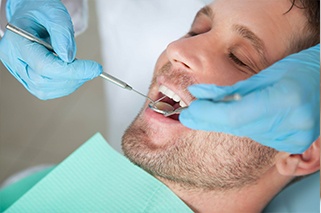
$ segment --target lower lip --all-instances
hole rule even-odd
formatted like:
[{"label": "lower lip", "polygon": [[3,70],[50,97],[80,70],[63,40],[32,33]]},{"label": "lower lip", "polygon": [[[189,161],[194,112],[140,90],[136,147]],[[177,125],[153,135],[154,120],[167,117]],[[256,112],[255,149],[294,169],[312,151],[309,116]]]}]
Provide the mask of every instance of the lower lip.
[{"label": "lower lip", "polygon": [[157,121],[163,123],[174,125],[181,125],[181,123],[177,120],[172,119],[154,111],[148,107],[147,107],[145,111],[145,116],[150,120]]}]

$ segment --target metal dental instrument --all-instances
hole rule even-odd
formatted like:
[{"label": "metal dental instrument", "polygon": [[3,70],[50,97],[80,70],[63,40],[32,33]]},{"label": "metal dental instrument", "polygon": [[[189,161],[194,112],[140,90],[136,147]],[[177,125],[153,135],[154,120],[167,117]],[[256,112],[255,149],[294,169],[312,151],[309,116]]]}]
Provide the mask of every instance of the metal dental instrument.
[{"label": "metal dental instrument", "polygon": [[131,86],[124,82],[119,79],[116,78],[105,72],[104,72],[99,76],[109,81],[110,82],[111,82],[124,89],[126,89],[132,91],[133,91],[138,94],[146,98],[153,103],[155,102],[151,99],[151,98],[146,95],[145,95],[131,87]]},{"label": "metal dental instrument", "polygon": [[[6,26],[7,29],[29,40],[37,43],[41,45],[42,45],[55,54],[56,54],[53,49],[53,47],[49,44],[45,42],[26,31],[22,29],[8,23]],[[136,90],[126,83],[109,74],[108,74],[105,72],[104,72],[99,76],[101,77],[108,81],[113,83],[122,88],[125,89],[132,91],[146,98],[152,102],[153,104],[154,102],[152,99]]]}]

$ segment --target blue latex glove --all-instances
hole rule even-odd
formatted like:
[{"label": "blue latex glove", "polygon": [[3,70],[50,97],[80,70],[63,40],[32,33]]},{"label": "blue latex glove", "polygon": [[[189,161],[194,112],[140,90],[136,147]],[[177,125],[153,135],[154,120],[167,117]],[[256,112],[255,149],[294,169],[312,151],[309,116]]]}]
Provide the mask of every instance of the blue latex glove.
[{"label": "blue latex glove", "polygon": [[[230,133],[237,136],[243,136],[248,137],[262,144],[277,149],[275,150],[284,151],[291,153],[301,153],[307,149],[320,135],[320,44],[296,54],[291,55],[274,64],[268,68],[246,80],[237,83],[231,86],[199,85],[193,85],[189,87],[189,91],[197,98],[189,107],[180,114],[179,118],[182,124],[193,129]],[[223,103],[214,103],[224,97],[236,93],[240,94],[243,98],[239,101]]]},{"label": "blue latex glove", "polygon": [[102,72],[102,66],[95,62],[84,60],[75,60],[76,48],[73,27],[70,16],[60,0],[8,0],[6,6],[7,18],[10,23],[25,30],[51,44],[58,57],[44,47],[36,43],[30,41],[7,30],[4,36],[0,41],[0,58],[2,62],[15,78],[22,83],[29,92],[41,99],[50,99],[65,96],[73,92],[85,82],[94,78]]}]

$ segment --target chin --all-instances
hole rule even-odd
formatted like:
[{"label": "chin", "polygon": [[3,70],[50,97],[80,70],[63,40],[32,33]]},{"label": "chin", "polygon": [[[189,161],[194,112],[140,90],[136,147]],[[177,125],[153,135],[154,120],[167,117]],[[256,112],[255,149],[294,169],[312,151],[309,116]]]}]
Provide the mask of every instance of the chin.
[{"label": "chin", "polygon": [[[168,122],[156,121],[158,122],[152,121],[156,118],[146,117],[150,114],[161,118],[155,120],[162,120],[164,116],[154,112],[147,107],[143,109],[143,111],[138,115],[134,121],[128,128],[125,132],[122,139],[122,147],[125,154],[134,150],[138,150],[134,152],[144,153],[142,152],[149,153],[155,151],[164,149],[169,146],[172,146],[175,140],[173,140],[173,132],[175,136],[175,127],[174,129],[169,126],[172,126]],[[178,123],[180,122],[174,121],[174,123]],[[173,121],[169,121],[171,124]],[[174,124],[174,126],[178,125],[178,124]],[[169,118],[165,118],[167,120]]]},{"label": "chin", "polygon": [[[172,128],[159,129],[160,125],[156,122],[151,125],[145,118],[145,108],[126,131],[123,137],[122,146],[125,155],[134,163],[155,177],[161,177],[180,184],[190,188],[217,189],[237,188],[254,182],[270,167],[273,160],[273,155],[268,150],[262,149],[262,145],[250,140],[220,133],[187,130],[179,131],[175,134],[171,133]],[[176,131],[176,125],[172,125]]]}]

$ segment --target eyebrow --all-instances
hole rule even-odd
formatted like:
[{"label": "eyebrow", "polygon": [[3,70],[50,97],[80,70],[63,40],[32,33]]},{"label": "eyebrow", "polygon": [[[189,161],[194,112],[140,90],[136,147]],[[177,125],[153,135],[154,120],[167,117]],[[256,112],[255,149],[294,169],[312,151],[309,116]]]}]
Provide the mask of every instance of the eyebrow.
[{"label": "eyebrow", "polygon": [[[261,61],[261,63],[265,66],[269,65],[268,64],[268,61],[265,54],[266,50],[263,40],[261,39],[253,32],[248,28],[242,25],[236,24],[232,26],[233,31],[237,32],[240,36],[244,38],[250,42],[254,48],[258,53],[260,57]],[[207,6],[206,6],[199,10],[195,17],[195,20],[202,15],[204,15],[208,16],[211,20],[214,20],[214,13],[211,7]]]},{"label": "eyebrow", "polygon": [[245,26],[236,24],[232,26],[232,29],[237,32],[240,36],[246,39],[251,42],[251,43],[254,48],[258,53],[261,59],[261,63],[266,66],[268,63],[268,61],[265,54],[266,51],[265,46],[263,40],[258,37],[258,36]]}]

